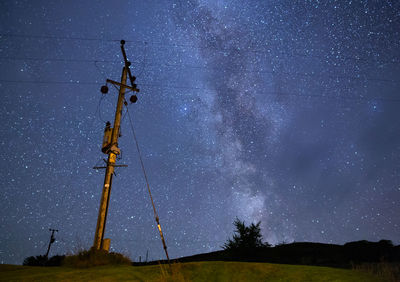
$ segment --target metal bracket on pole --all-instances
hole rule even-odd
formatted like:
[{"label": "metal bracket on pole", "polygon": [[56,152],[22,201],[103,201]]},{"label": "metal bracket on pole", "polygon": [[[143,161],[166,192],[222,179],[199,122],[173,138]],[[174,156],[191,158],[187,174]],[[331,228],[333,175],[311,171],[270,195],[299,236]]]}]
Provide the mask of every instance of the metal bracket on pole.
[{"label": "metal bracket on pole", "polygon": [[[128,165],[119,165],[111,164],[110,162],[109,166],[118,167],[128,167]],[[93,169],[105,169],[108,167],[104,166],[97,166],[93,167]]]},{"label": "metal bracket on pole", "polygon": [[139,92],[139,89],[135,88],[132,87],[118,82],[108,79],[107,78],[106,82],[109,83],[120,86],[122,86],[131,90],[131,91],[138,92]]}]

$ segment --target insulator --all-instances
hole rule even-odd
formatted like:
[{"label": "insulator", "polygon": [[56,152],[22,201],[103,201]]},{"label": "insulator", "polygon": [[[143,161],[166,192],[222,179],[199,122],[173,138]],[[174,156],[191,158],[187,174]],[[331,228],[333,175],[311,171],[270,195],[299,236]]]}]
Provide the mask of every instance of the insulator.
[{"label": "insulator", "polygon": [[108,86],[107,85],[103,85],[101,88],[101,93],[106,94],[108,93]]},{"label": "insulator", "polygon": [[132,103],[136,103],[138,99],[136,95],[132,95],[130,98],[130,102]]}]

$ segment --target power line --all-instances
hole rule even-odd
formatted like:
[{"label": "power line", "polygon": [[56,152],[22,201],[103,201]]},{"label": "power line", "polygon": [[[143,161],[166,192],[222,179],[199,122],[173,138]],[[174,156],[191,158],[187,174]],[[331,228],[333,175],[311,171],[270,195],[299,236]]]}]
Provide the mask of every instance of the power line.
[{"label": "power line", "polygon": [[79,59],[73,59],[53,58],[44,58],[24,57],[0,57],[0,60],[8,60],[35,61],[48,61],[67,62],[76,62],[81,63],[79,62],[86,63],[121,63],[120,61],[100,60]]},{"label": "power line", "polygon": [[103,83],[101,82],[85,82],[77,80],[75,81],[34,81],[15,80],[0,80],[0,83],[4,82],[5,83],[17,83],[36,84],[72,84],[79,85],[77,84],[92,85],[97,85]]},{"label": "power line", "polygon": [[7,37],[24,38],[43,39],[48,39],[65,40],[69,40],[88,41],[99,41],[114,42],[118,42],[121,40],[113,39],[102,39],[98,38],[78,37],[67,37],[63,36],[43,35],[33,35],[21,34],[3,33],[5,34],[0,34],[0,37]]},{"label": "power line", "polygon": [[[252,73],[266,73],[278,75],[298,76],[309,77],[313,77],[317,76],[322,77],[327,77],[333,79],[342,79],[355,80],[374,81],[385,82],[400,83],[400,81],[390,80],[391,79],[373,78],[367,78],[359,76],[355,76],[333,75],[323,75],[316,73],[299,73],[281,72],[277,71],[251,70],[239,70],[241,74]],[[230,71],[238,71],[237,69],[221,68],[210,68],[202,66],[198,66],[184,65],[184,67],[188,68],[192,68],[210,70],[214,70],[219,71],[223,70]],[[165,66],[170,67],[178,67],[179,65],[168,64],[164,64]]]},{"label": "power line", "polygon": [[[211,44],[201,46],[186,44],[167,44],[164,42],[156,42],[133,40],[124,40],[128,43],[133,43],[146,44],[163,47],[177,47],[188,48],[205,49],[223,52],[235,50],[242,52],[249,53],[260,53],[267,54],[271,55],[271,52],[267,50],[256,49],[252,48],[243,48],[239,46],[233,46],[230,48],[222,48],[217,46],[209,45]],[[42,35],[13,34],[13,33],[4,33],[0,35],[0,39],[2,39],[1,37],[27,38],[38,39],[67,40],[88,41],[116,42],[121,40],[113,39],[92,38],[86,37],[70,37],[64,36]],[[291,54],[287,54],[280,52],[284,56],[289,57],[293,57],[314,58],[327,60],[328,59],[337,59],[336,55],[329,54],[325,56],[321,55],[302,54],[298,53]],[[340,58],[346,60],[362,61],[367,62],[372,62],[372,60],[365,59],[358,56],[351,57],[347,56],[341,56],[340,54]],[[380,61],[380,63],[387,64],[396,64],[400,62],[400,60],[396,59],[392,59],[387,61]],[[274,58],[278,59],[277,57]]]},{"label": "power line", "polygon": [[[316,73],[297,73],[285,72],[262,70],[240,70],[241,74],[252,73],[266,73],[276,75],[301,76],[299,77],[325,77],[333,79],[358,80],[368,81],[387,82],[391,83],[400,84],[400,81],[388,79],[368,77],[356,76],[334,75],[323,75]],[[70,62],[99,63],[121,63],[118,61],[94,60],[80,59],[43,58],[18,57],[0,57],[0,60],[21,60],[44,61],[51,61]],[[237,69],[221,68],[200,66],[188,65],[166,64],[160,64],[166,67],[185,67],[180,70],[184,70],[184,68],[198,69],[219,71],[223,70],[228,71],[238,71]],[[151,66],[161,65],[153,63],[149,65]],[[140,62],[134,62],[138,64]]]},{"label": "power line", "polygon": [[[322,98],[338,100],[366,101],[368,102],[377,101],[396,102],[400,102],[400,98],[384,97],[349,97],[334,95],[328,95],[306,94],[301,94],[293,92],[289,92],[267,91],[262,94],[271,96],[273,95],[277,97],[282,96],[290,96],[298,98]],[[95,82],[73,81],[29,81],[7,80],[0,80],[0,82],[11,83],[21,83],[44,84],[60,84],[81,85],[79,84],[88,85],[99,85],[103,83],[99,82]],[[162,85],[142,83],[139,85],[146,87],[150,87],[165,89],[182,89],[200,91],[224,91],[223,88],[210,89],[203,87],[195,87],[175,85]]]}]

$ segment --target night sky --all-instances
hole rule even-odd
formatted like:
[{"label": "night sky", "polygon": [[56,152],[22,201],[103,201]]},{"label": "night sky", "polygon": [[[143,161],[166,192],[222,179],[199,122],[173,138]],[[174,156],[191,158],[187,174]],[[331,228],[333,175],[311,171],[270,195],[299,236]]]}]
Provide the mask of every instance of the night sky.
[{"label": "night sky", "polygon": [[[100,88],[107,78],[120,81],[123,62],[119,43],[122,38],[140,91],[138,103],[127,106],[131,115],[171,258],[218,250],[232,234],[234,218],[238,217],[247,223],[261,221],[263,238],[271,244],[298,241],[307,241],[342,244],[349,241],[387,239],[400,244],[400,1],[221,1],[85,1],[0,1],[0,121],[1,166],[0,213],[0,263],[21,264],[26,256],[45,254],[50,234],[49,228],[59,229],[50,255],[69,253],[92,246],[105,170],[94,170],[92,166],[104,164],[101,146],[105,122],[113,119],[118,92],[111,84],[108,95],[102,95]],[[113,183],[105,237],[111,238],[111,250],[121,252],[136,260],[148,253],[149,259],[165,258],[125,108],[119,143],[123,155],[117,164],[127,164],[129,168],[118,168]]]}]

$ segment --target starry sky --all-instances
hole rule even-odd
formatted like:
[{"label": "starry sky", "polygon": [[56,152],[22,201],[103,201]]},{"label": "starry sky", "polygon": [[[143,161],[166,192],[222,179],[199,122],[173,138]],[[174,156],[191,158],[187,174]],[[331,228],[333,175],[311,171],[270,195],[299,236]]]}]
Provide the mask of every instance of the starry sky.
[{"label": "starry sky", "polygon": [[[94,170],[93,166],[104,164],[101,146],[105,121],[113,121],[118,92],[112,85],[105,96],[99,91],[106,79],[120,80],[123,63],[119,41],[126,40],[125,46],[139,90],[137,104],[128,105],[171,258],[218,250],[233,233],[232,221],[237,217],[248,223],[260,221],[264,239],[272,244],[297,241],[307,241],[342,244],[349,241],[388,239],[400,244],[400,1],[321,1],[316,0],[280,1],[167,0],[155,1],[7,1],[0,1],[0,87],[1,149],[0,263],[21,264],[26,256],[45,254],[50,234],[49,228],[59,229],[49,255],[70,253],[92,246],[105,170]],[[118,168],[114,177],[105,236],[111,239],[111,250],[122,252],[136,261],[140,258],[161,259],[164,255],[125,107],[119,143],[122,153],[118,164],[127,164],[128,168]]]}]

